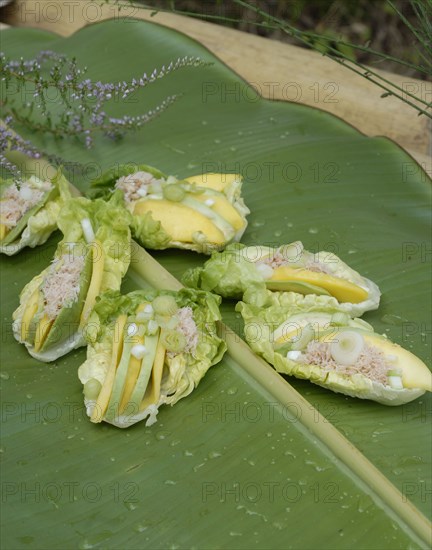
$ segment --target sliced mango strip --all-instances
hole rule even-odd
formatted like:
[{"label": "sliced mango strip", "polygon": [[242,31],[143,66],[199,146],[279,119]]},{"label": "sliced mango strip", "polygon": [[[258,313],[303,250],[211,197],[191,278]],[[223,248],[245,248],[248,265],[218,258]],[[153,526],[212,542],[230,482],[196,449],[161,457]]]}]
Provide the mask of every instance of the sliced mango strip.
[{"label": "sliced mango strip", "polygon": [[204,233],[209,241],[216,244],[224,244],[225,240],[223,233],[215,225],[209,218],[184,204],[171,202],[166,200],[143,200],[136,203],[134,210],[134,214],[139,216],[150,212],[154,220],[160,221],[163,228],[175,241],[184,242],[194,242],[194,233],[199,232]]},{"label": "sliced mango strip", "polygon": [[194,184],[198,186],[205,187],[218,191],[223,192],[226,187],[230,185],[236,180],[241,180],[241,176],[238,174],[212,173],[205,173],[192,176],[185,178],[185,181]]},{"label": "sliced mango strip", "polygon": [[386,355],[391,355],[393,359],[398,358],[392,362],[392,368],[402,371],[402,379],[404,388],[420,388],[428,391],[432,391],[432,373],[428,368],[425,363],[412,353],[399,345],[376,335],[364,335],[365,341],[370,345],[376,346]]},{"label": "sliced mango strip", "polygon": [[34,351],[37,352],[40,350],[43,345],[44,341],[45,341],[50,330],[54,320],[49,318],[46,314],[44,314],[38,325],[36,329],[36,334],[35,338]]},{"label": "sliced mango strip", "polygon": [[140,407],[141,411],[148,407],[149,405],[157,403],[159,399],[161,382],[164,364],[166,350],[159,339],[158,343],[152,371],[152,377],[151,384],[148,385],[146,393]]},{"label": "sliced mango strip", "polygon": [[99,295],[104,269],[104,251],[101,243],[97,240],[94,240],[91,252],[92,256],[92,272],[91,279],[86,299],[82,311],[80,321],[80,328],[82,328],[95,304],[97,296]]},{"label": "sliced mango strip", "polygon": [[29,332],[30,324],[32,320],[38,309],[39,301],[39,287],[37,287],[29,299],[26,306],[21,322],[20,333],[21,331],[21,341],[26,342],[29,336]]},{"label": "sliced mango strip", "polygon": [[364,289],[346,280],[324,273],[311,271],[306,269],[296,269],[285,266],[282,266],[275,269],[268,281],[280,281],[287,280],[303,282],[313,285],[320,286],[326,290],[340,302],[360,303],[364,301],[368,298],[368,292]]},{"label": "sliced mango strip", "polygon": [[91,421],[96,423],[102,421],[109,402],[115,377],[116,370],[123,351],[123,335],[124,329],[127,319],[127,315],[123,314],[117,318],[114,328],[113,338],[112,359],[102,387],[91,416]]}]

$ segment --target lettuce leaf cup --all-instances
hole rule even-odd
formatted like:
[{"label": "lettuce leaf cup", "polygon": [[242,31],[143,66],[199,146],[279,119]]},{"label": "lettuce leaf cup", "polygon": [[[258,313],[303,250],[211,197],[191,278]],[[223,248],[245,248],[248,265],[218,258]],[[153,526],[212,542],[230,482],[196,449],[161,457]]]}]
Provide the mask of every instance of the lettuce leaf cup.
[{"label": "lettuce leaf cup", "polygon": [[373,327],[361,319],[351,317],[341,307],[335,298],[326,296],[302,295],[291,292],[272,292],[265,290],[249,294],[250,302],[239,302],[236,307],[245,321],[245,337],[252,350],[275,367],[278,372],[308,380],[332,391],[359,398],[372,400],[387,405],[399,405],[412,401],[432,389],[432,373],[420,359],[407,350],[374,332]]},{"label": "lettuce leaf cup", "polygon": [[89,316],[99,294],[109,290],[118,290],[130,263],[130,213],[124,208],[121,193],[115,193],[107,203],[101,199],[93,201],[81,197],[67,200],[61,210],[58,219],[58,225],[64,236],[58,245],[51,264],[24,287],[20,295],[20,304],[13,314],[13,330],[15,338],[25,345],[31,355],[39,360],[47,362],[53,361],[78,347],[85,345],[85,333]]},{"label": "lettuce leaf cup", "polygon": [[156,422],[159,406],[166,404],[173,405],[191,393],[211,366],[220,361],[226,349],[226,343],[216,335],[216,321],[220,320],[219,304],[220,298],[209,293],[187,289],[176,291],[138,290],[122,296],[117,292],[107,292],[95,306],[89,321],[87,359],[79,368],[78,375],[84,387],[84,400],[87,413],[93,423],[105,421],[121,428],[126,428],[144,419],[147,426]]},{"label": "lettuce leaf cup", "polygon": [[324,251],[313,253],[305,250],[301,241],[277,247],[261,246],[248,246],[238,243],[230,244],[222,253],[215,252],[203,267],[195,268],[186,271],[182,279],[184,285],[193,288],[197,288],[213,292],[227,298],[241,298],[246,290],[265,288],[274,291],[291,291],[306,295],[311,294],[335,297],[341,305],[341,309],[354,316],[358,316],[369,310],[379,308],[380,292],[376,284],[352,269],[333,253]]},{"label": "lettuce leaf cup", "polygon": [[33,176],[21,181],[0,179],[0,252],[10,256],[16,254],[25,247],[35,247],[44,243],[57,228],[57,219],[64,201],[70,198],[69,184],[59,170],[53,179],[45,181]]},{"label": "lettuce leaf cup", "polygon": [[146,248],[153,249],[180,248],[208,254],[215,250],[221,250],[229,244],[240,240],[247,226],[246,216],[250,213],[241,196],[242,179],[240,175],[211,173],[198,175],[179,180],[172,176],[167,176],[155,168],[145,165],[133,166],[121,165],[110,170],[91,183],[98,188],[120,189],[123,193],[126,205],[133,215],[132,230],[133,237]]}]

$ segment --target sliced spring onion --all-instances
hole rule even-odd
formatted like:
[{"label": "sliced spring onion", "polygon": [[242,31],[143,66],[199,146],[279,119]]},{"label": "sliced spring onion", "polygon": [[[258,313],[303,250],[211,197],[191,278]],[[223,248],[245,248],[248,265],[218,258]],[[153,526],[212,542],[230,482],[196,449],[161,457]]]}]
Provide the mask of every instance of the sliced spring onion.
[{"label": "sliced spring onion", "polygon": [[141,186],[141,187],[137,189],[137,194],[141,197],[145,197],[147,194],[147,190],[146,186]]},{"label": "sliced spring onion", "polygon": [[345,365],[351,365],[355,364],[364,348],[365,343],[362,335],[354,331],[340,331],[337,335],[334,341],[330,344],[330,351],[333,358],[338,364]]},{"label": "sliced spring onion", "polygon": [[93,242],[95,239],[95,235],[90,219],[86,218],[81,219],[81,224],[86,242],[89,243]]},{"label": "sliced spring onion", "polygon": [[278,252],[286,262],[293,263],[298,263],[302,255],[304,249],[303,245],[301,241],[296,241],[287,245],[283,245],[278,248]]},{"label": "sliced spring onion", "polygon": [[167,295],[163,295],[161,296],[157,296],[153,301],[152,305],[154,310],[156,314],[164,316],[172,316],[177,312],[178,308],[177,304],[173,296]]},{"label": "sliced spring onion", "polygon": [[347,326],[349,322],[350,318],[348,314],[343,312],[337,312],[332,315],[330,323],[333,325],[338,326]]},{"label": "sliced spring onion", "polygon": [[136,344],[138,345],[134,345],[131,350],[131,354],[137,359],[142,359],[146,353],[147,351],[146,347],[145,346],[141,344]]},{"label": "sliced spring onion", "polygon": [[155,335],[159,327],[158,323],[154,320],[152,319],[150,320],[149,321],[147,327],[147,334],[149,335]]},{"label": "sliced spring onion", "polygon": [[309,342],[313,340],[315,336],[315,332],[310,322],[300,329],[300,336],[293,343],[291,347],[295,351],[302,350],[307,346]]},{"label": "sliced spring onion", "polygon": [[136,316],[137,321],[141,321],[150,320],[153,316],[154,312],[153,308],[150,304],[146,304],[143,309],[143,310],[138,312]]},{"label": "sliced spring onion", "polygon": [[397,375],[399,376],[390,375],[392,376],[388,376],[388,384],[394,389],[402,390],[404,386],[403,385],[402,379],[401,376]]},{"label": "sliced spring onion", "polygon": [[32,199],[33,195],[33,193],[31,189],[27,186],[24,186],[20,188],[19,193],[22,199],[29,201]]},{"label": "sliced spring onion", "polygon": [[272,267],[268,265],[263,263],[258,263],[260,264],[256,264],[256,269],[265,280],[269,279],[272,275],[274,271]]},{"label": "sliced spring onion", "polygon": [[182,186],[178,184],[170,184],[164,186],[162,190],[164,198],[171,201],[178,202],[182,201],[185,197],[186,193]]},{"label": "sliced spring onion", "polygon": [[201,231],[197,231],[192,234],[192,236],[193,242],[198,243],[203,243],[207,241],[207,236]]},{"label": "sliced spring onion", "polygon": [[130,323],[127,328],[127,333],[129,337],[131,337],[137,334],[138,330],[138,327],[136,323]]},{"label": "sliced spring onion", "polygon": [[288,350],[286,357],[291,360],[295,361],[298,360],[301,355],[301,352],[298,350],[290,350],[289,352]]},{"label": "sliced spring onion", "polygon": [[84,384],[84,388],[83,390],[85,398],[89,400],[96,400],[101,390],[102,385],[101,384],[97,379],[93,378],[91,378]]}]

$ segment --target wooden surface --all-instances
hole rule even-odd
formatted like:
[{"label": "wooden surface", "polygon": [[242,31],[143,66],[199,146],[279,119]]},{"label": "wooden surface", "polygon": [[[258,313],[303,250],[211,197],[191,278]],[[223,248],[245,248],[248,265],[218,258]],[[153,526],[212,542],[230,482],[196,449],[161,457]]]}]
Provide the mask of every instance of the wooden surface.
[{"label": "wooden surface", "polygon": [[[200,42],[257,89],[264,97],[295,101],[320,108],[340,117],[367,135],[373,136],[382,135],[391,138],[411,154],[432,177],[432,121],[426,117],[417,115],[417,111],[393,97],[381,98],[382,90],[362,77],[315,52],[272,40],[169,13],[158,13],[152,17],[150,11],[127,6],[120,13],[116,7],[91,0],[72,1],[68,0],[17,0],[13,7],[7,9],[5,23],[15,26],[37,27],[53,31],[63,36],[68,36],[85,25],[115,16],[120,22],[127,16],[153,21],[178,30]],[[430,101],[432,97],[432,83],[382,72],[390,80]]]}]

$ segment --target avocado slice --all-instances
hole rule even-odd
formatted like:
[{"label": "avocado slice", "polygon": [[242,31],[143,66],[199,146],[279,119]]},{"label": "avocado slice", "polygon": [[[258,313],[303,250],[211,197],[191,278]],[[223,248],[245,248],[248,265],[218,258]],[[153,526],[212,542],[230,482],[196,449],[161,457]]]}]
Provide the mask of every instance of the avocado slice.
[{"label": "avocado slice", "polygon": [[112,421],[119,413],[121,399],[125,385],[130,361],[132,347],[138,343],[138,339],[135,335],[131,337],[127,335],[127,326],[130,321],[129,317],[123,332],[123,348],[121,358],[115,373],[114,383],[113,384],[111,394],[105,416],[106,421]]},{"label": "avocado slice", "polygon": [[38,326],[37,326],[35,335],[34,352],[40,352],[46,340],[48,334],[55,320],[50,319],[45,313],[39,322]]},{"label": "avocado slice", "polygon": [[80,275],[80,280],[79,284],[80,288],[77,300],[67,306],[63,307],[55,319],[53,324],[45,340],[40,349],[43,352],[67,339],[78,330],[82,309],[88,292],[92,270],[92,255],[89,251],[86,256],[83,270]]},{"label": "avocado slice", "polygon": [[37,312],[40,306],[40,285],[38,285],[28,301],[21,320],[20,333],[22,342],[28,342],[31,335],[31,323]]},{"label": "avocado slice", "polygon": [[129,399],[122,412],[125,414],[136,414],[140,409],[148,384],[154,363],[158,346],[159,336],[159,331],[153,335],[146,335],[144,344],[147,350],[146,354],[142,360],[141,367],[137,380]]},{"label": "avocado slice", "polygon": [[79,327],[82,328],[93,308],[100,291],[104,270],[105,255],[102,244],[97,240],[95,240],[91,249],[91,253],[87,254],[92,258],[91,265],[92,263],[91,279],[89,278],[88,292],[87,293],[80,317],[80,323]]},{"label": "avocado slice", "polygon": [[213,222],[213,224],[224,234],[226,242],[233,239],[235,235],[235,231],[232,225],[223,217],[211,208],[202,203],[194,198],[185,197],[181,202],[185,205],[200,213]]},{"label": "avocado slice", "polygon": [[245,226],[246,222],[243,218],[227,198],[221,193],[214,191],[206,191],[202,194],[193,195],[194,200],[204,203],[209,199],[213,201],[212,205],[207,207],[223,218],[237,231],[241,229]]},{"label": "avocado slice", "polygon": [[47,202],[55,199],[59,194],[58,186],[54,186],[51,190],[46,191],[42,198],[40,202],[28,210],[21,218],[18,222],[17,225],[10,230],[1,241],[1,245],[8,245],[14,242],[21,234],[24,230],[27,225],[29,218],[37,213]]},{"label": "avocado slice", "polygon": [[116,321],[113,332],[113,345],[111,362],[102,387],[92,412],[91,419],[92,422],[97,423],[102,421],[109,402],[117,369],[123,350],[123,333],[127,321],[127,317],[125,314],[121,314]]},{"label": "avocado slice", "polygon": [[340,302],[360,303],[368,298],[368,292],[363,288],[347,280],[324,273],[312,271],[307,269],[298,269],[285,266],[282,266],[275,269],[271,277],[266,282],[266,284],[275,281],[282,282],[286,280],[292,281],[296,281],[322,287]]},{"label": "avocado slice", "polygon": [[269,290],[276,291],[291,291],[299,293],[304,295],[311,294],[331,296],[330,292],[328,292],[325,288],[305,282],[289,280],[283,281],[278,281],[266,280],[266,286]]}]

